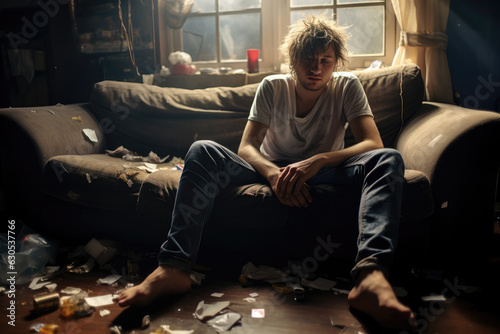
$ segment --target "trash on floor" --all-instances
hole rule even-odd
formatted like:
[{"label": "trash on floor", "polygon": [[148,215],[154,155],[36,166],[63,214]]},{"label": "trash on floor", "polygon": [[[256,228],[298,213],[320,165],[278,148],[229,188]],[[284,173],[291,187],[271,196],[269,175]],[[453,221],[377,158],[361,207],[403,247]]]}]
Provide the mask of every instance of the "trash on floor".
[{"label": "trash on floor", "polygon": [[190,334],[194,333],[194,330],[171,330],[169,325],[161,325],[157,330],[156,328],[155,332],[151,332],[151,334]]},{"label": "trash on floor", "polygon": [[88,298],[88,294],[84,291],[77,294],[66,297],[61,298],[60,313],[63,318],[80,317],[86,317],[91,315],[95,310],[94,306],[89,305],[86,299]]},{"label": "trash on floor", "polygon": [[199,302],[199,303],[194,314],[196,318],[200,320],[204,320],[206,318],[215,316],[218,313],[230,305],[229,301],[218,302],[210,304],[206,304],[203,300]]},{"label": "trash on floor", "polygon": [[218,302],[210,304],[206,304],[202,299],[199,303],[194,314],[194,316],[212,327],[217,330],[223,331],[227,331],[231,329],[241,318],[241,314],[225,309],[230,305],[229,301]]},{"label": "trash on floor", "polygon": [[100,309],[99,313],[101,317],[104,317],[109,315],[112,313],[109,310],[105,309],[101,310]]},{"label": "trash on floor", "polygon": [[224,294],[225,293],[221,293],[215,292],[210,295],[210,296],[218,298],[221,298]]},{"label": "trash on floor", "polygon": [[190,276],[192,284],[199,285],[201,285],[203,278],[204,280],[206,276],[205,274],[193,271],[190,274]]},{"label": "trash on floor", "polygon": [[44,334],[55,334],[58,332],[59,326],[56,324],[45,324],[47,325],[43,325],[40,329],[40,332]]},{"label": "trash on floor", "polygon": [[151,319],[149,315],[147,315],[143,317],[141,324],[141,329],[145,329],[149,327],[151,323]]},{"label": "trash on floor", "polygon": [[97,280],[97,284],[102,285],[111,285],[116,282],[121,278],[121,275],[112,274],[104,278],[101,278]]},{"label": "trash on floor", "polygon": [[90,306],[97,307],[101,306],[110,305],[114,303],[113,296],[115,295],[111,294],[106,295],[92,297],[88,297],[84,299]]},{"label": "trash on floor", "polygon": [[241,319],[241,315],[238,313],[230,311],[228,311],[220,314],[206,321],[207,324],[213,327],[214,329],[222,331],[228,331]]},{"label": "trash on floor", "polygon": [[252,313],[251,314],[252,318],[265,318],[265,309],[252,309]]},{"label": "trash on floor", "polygon": [[43,313],[52,311],[60,307],[60,297],[58,293],[44,293],[38,294],[33,296],[33,313]]},{"label": "trash on floor", "polygon": [[278,269],[272,267],[266,266],[262,266],[256,267],[251,261],[243,266],[242,271],[240,278],[240,284],[242,281],[254,280],[261,281],[265,281],[271,284],[281,282],[286,282],[292,279],[282,271]]},{"label": "trash on floor", "polygon": [[64,293],[70,295],[74,295],[80,293],[82,290],[80,288],[72,287],[66,287],[66,288],[61,290],[61,293]]}]

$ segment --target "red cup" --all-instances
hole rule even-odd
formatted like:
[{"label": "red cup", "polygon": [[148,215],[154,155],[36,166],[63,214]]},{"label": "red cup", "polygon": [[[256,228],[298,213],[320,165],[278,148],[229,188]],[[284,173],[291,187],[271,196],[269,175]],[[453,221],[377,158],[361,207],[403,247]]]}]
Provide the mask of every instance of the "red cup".
[{"label": "red cup", "polygon": [[247,52],[248,72],[249,73],[257,73],[259,70],[259,49],[247,49],[246,52]]}]

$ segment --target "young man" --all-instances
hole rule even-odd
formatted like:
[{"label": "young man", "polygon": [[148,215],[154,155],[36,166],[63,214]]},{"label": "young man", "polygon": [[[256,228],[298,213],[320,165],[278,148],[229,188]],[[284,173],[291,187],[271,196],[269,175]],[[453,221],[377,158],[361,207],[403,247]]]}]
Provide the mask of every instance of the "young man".
[{"label": "young man", "polygon": [[[308,188],[316,184],[348,184],[361,186],[362,192],[359,214],[358,254],[352,273],[355,285],[348,297],[350,306],[369,315],[382,325],[389,328],[409,329],[414,320],[411,310],[398,301],[386,277],[388,268],[392,260],[398,231],[401,190],[405,163],[397,151],[384,148],[361,84],[355,76],[346,72],[336,72],[337,68],[347,62],[346,38],[342,30],[331,23],[311,16],[291,28],[281,48],[290,65],[291,74],[270,76],[263,80],[258,89],[237,155],[216,143],[208,141],[195,142],[186,156],[185,167],[179,184],[170,232],[159,253],[159,267],[139,285],[123,292],[118,299],[119,306],[147,304],[160,295],[184,293],[190,289],[189,271],[196,258],[204,224],[211,212],[215,194],[228,184],[244,184],[254,182],[268,182],[282,205],[306,208],[313,200]],[[357,143],[344,149],[344,136],[347,122],[351,128]],[[192,210],[194,193],[209,200],[202,209]],[[219,182],[221,177],[227,182]]]}]

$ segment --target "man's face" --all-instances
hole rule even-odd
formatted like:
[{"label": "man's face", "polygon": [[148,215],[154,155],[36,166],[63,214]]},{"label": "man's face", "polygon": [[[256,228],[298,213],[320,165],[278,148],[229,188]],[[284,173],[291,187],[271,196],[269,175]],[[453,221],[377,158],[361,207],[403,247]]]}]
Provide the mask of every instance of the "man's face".
[{"label": "man's face", "polygon": [[328,83],[335,68],[337,60],[332,45],[326,51],[317,53],[313,58],[307,59],[302,59],[296,69],[296,74],[297,80],[302,87],[307,90],[314,91],[320,90]]}]

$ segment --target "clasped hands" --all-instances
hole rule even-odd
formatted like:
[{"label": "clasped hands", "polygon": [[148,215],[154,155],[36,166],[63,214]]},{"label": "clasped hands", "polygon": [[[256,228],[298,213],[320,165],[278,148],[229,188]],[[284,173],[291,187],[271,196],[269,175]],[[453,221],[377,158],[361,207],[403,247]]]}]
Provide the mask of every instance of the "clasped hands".
[{"label": "clasped hands", "polygon": [[313,201],[309,191],[309,185],[305,182],[308,180],[318,172],[320,168],[314,161],[307,160],[297,162],[284,167],[279,168],[279,174],[275,177],[271,183],[272,188],[281,203],[287,206],[296,207],[306,207]]}]

